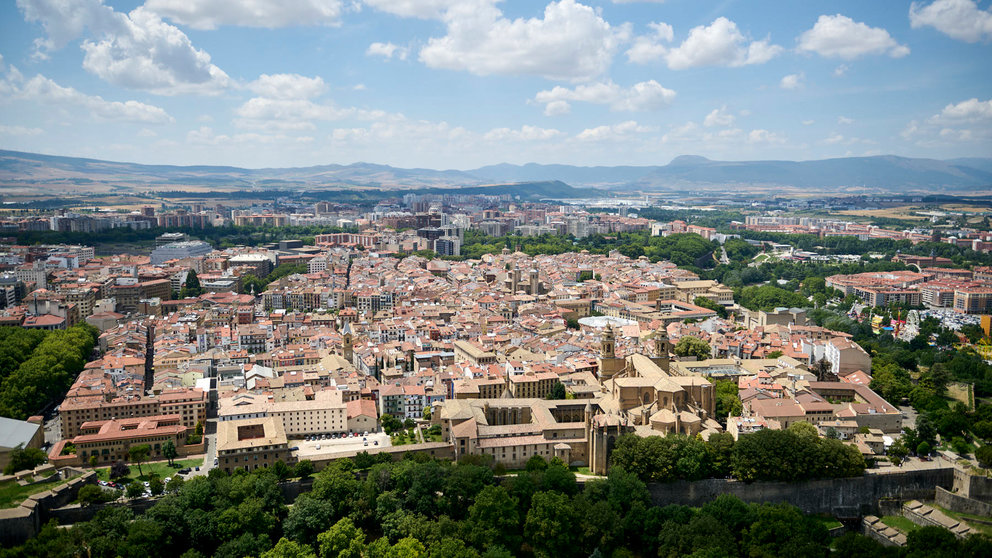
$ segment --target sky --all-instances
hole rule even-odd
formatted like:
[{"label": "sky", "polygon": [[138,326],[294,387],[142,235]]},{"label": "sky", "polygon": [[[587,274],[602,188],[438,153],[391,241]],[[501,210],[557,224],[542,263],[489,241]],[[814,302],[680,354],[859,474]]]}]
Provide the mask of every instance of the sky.
[{"label": "sky", "polygon": [[0,149],[155,164],[285,167],[362,162],[441,169],[469,169],[489,164],[661,165],[682,154],[722,160],[804,160],[886,154],[928,158],[992,157],[992,8],[989,0],[858,1],[729,0],[209,0],[7,0],[0,5]]}]

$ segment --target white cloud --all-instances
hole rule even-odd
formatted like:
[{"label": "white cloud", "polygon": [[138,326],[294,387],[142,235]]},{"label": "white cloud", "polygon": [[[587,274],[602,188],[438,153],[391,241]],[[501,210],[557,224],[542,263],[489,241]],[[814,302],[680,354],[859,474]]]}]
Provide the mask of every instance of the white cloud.
[{"label": "white cloud", "polygon": [[844,75],[849,70],[849,66],[846,64],[841,64],[834,69],[833,74],[836,77],[840,77]]},{"label": "white cloud", "polygon": [[805,126],[809,126],[815,123],[815,120],[810,120],[812,119],[808,120],[805,120],[801,121],[801,124]]},{"label": "white cloud", "polygon": [[222,25],[270,28],[276,28],[303,25],[317,25],[334,26],[339,25],[344,3],[340,0],[293,0],[289,2],[282,0],[146,0],[145,7],[161,16],[196,29],[213,29]]},{"label": "white cloud", "polygon": [[635,39],[631,48],[626,51],[627,58],[631,62],[641,64],[645,64],[663,58],[669,49],[661,43],[670,43],[674,37],[674,31],[671,25],[661,22],[652,22],[647,25],[655,32],[653,34],[640,36]]},{"label": "white cloud", "polygon": [[785,138],[773,132],[763,129],[754,129],[756,130],[751,130],[747,136],[748,143],[759,143],[778,144],[785,143]]},{"label": "white cloud", "polygon": [[306,99],[276,99],[261,97],[257,97],[249,99],[235,110],[237,117],[234,122],[239,127],[256,129],[273,130],[310,130],[316,128],[316,121],[326,121],[339,120],[354,114],[351,109],[340,109],[331,105],[315,103]]},{"label": "white cloud", "polygon": [[572,89],[556,85],[553,89],[538,92],[534,98],[537,103],[545,104],[545,114],[549,116],[568,113],[570,109],[569,102],[583,102],[607,105],[614,111],[643,111],[659,109],[669,105],[675,98],[676,92],[662,86],[654,80],[637,83],[627,90],[611,81],[580,85]]},{"label": "white cloud", "polygon": [[936,123],[975,123],[987,120],[992,120],[992,100],[984,101],[979,101],[976,97],[956,104],[949,104],[938,114],[930,118],[930,121]]},{"label": "white cloud", "polygon": [[728,127],[733,125],[735,121],[735,117],[727,111],[727,107],[723,106],[710,112],[705,118],[703,124],[707,127],[721,126],[722,127]]},{"label": "white cloud", "polygon": [[641,3],[663,3],[667,0],[611,0],[615,4],[620,4]]},{"label": "white cloud", "polygon": [[847,125],[852,124],[856,121],[855,120],[851,118],[843,116],[839,116],[838,119],[838,124]]},{"label": "white cloud", "polygon": [[582,141],[614,141],[629,138],[633,136],[654,131],[654,128],[640,125],[635,121],[632,120],[613,125],[605,125],[592,128],[587,128],[575,136],[576,139]]},{"label": "white cloud", "polygon": [[390,42],[385,43],[379,42],[375,42],[370,44],[366,51],[366,55],[371,56],[381,56],[387,59],[392,58],[394,55],[401,60],[405,60],[408,55],[408,49],[401,47]]},{"label": "white cloud", "polygon": [[917,29],[926,26],[931,26],[943,33],[955,39],[973,43],[992,39],[992,11],[980,9],[974,0],[937,0],[927,6],[913,1],[910,8],[909,15],[912,28]]},{"label": "white cloud", "polygon": [[13,99],[33,101],[62,108],[75,107],[88,111],[88,115],[99,120],[159,124],[170,123],[174,121],[162,108],[132,100],[123,102],[106,100],[99,96],[88,95],[70,87],[65,87],[44,76],[39,74],[30,79],[26,80],[13,66],[0,83],[0,94]]},{"label": "white cloud", "polygon": [[21,126],[17,125],[9,126],[0,124],[0,135],[11,136],[33,136],[42,134],[43,130],[39,128]]},{"label": "white cloud", "polygon": [[813,27],[800,35],[798,39],[798,50],[804,52],[814,52],[826,57],[851,60],[870,54],[886,54],[894,58],[904,57],[910,53],[909,48],[896,42],[885,29],[872,27],[840,14],[832,16],[821,15]]},{"label": "white cloud", "polygon": [[248,84],[248,89],[261,96],[272,99],[307,99],[315,97],[323,93],[327,88],[321,77],[308,77],[295,74],[262,74],[254,81]]},{"label": "white cloud", "polygon": [[935,143],[986,141],[992,140],[992,99],[983,101],[973,98],[960,102],[946,105],[939,113],[933,115],[922,122],[912,120],[902,132],[903,138],[924,145],[931,145]]},{"label": "white cloud", "polygon": [[402,17],[409,17],[425,19],[440,19],[448,8],[457,4],[459,0],[364,0],[364,3],[378,10]]},{"label": "white cloud", "polygon": [[803,72],[799,72],[801,73],[787,75],[782,78],[780,82],[780,87],[784,89],[796,89],[802,87],[805,76]]},{"label": "white cloud", "polygon": [[448,7],[443,16],[447,31],[446,36],[433,38],[420,50],[419,59],[429,67],[465,71],[478,75],[504,74],[511,75],[536,75],[551,79],[582,81],[593,79],[607,71],[617,47],[629,37],[629,26],[612,27],[594,9],[571,0],[562,0],[548,4],[541,19],[508,19],[487,0],[467,0]]},{"label": "white cloud", "polygon": [[189,131],[186,136],[186,143],[194,145],[219,146],[224,145],[245,145],[307,143],[313,142],[314,138],[309,136],[288,136],[281,134],[242,133],[229,135],[225,134],[215,134],[211,127],[202,126],[198,129]]},{"label": "white cloud", "polygon": [[840,143],[844,141],[844,136],[840,134],[834,134],[823,140],[824,143],[829,144],[836,144]]},{"label": "white cloud", "polygon": [[[633,62],[644,62],[659,58],[664,58],[669,68],[675,70],[704,66],[725,66],[734,67],[765,63],[782,52],[782,47],[771,44],[769,39],[750,42],[738,29],[736,23],[720,16],[708,26],[698,26],[690,30],[688,37],[678,47],[667,49],[658,43],[652,43],[650,49],[645,46],[634,52],[628,51],[628,58]],[[635,40],[635,48],[640,43]]]},{"label": "white cloud", "polygon": [[209,54],[194,47],[188,37],[176,27],[163,22],[157,14],[141,6],[126,14],[115,11],[98,0],[17,0],[27,20],[41,23],[48,37],[37,42],[41,53],[63,47],[69,42],[87,34],[97,37],[84,39],[82,46],[84,53],[83,68],[104,80],[115,85],[167,95],[190,93],[218,94],[232,85],[230,77],[212,63]]},{"label": "white cloud", "polygon": [[489,131],[483,136],[485,140],[492,141],[541,141],[553,139],[564,135],[564,133],[556,129],[547,129],[528,125],[524,125],[520,129],[516,130],[508,128],[497,128]]}]

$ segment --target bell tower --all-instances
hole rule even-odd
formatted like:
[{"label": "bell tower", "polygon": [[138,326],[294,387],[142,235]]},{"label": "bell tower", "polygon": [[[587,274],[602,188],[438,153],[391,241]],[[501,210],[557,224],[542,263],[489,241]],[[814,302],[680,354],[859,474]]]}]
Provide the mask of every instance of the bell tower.
[{"label": "bell tower", "polygon": [[343,337],[343,356],[348,362],[353,363],[353,335],[350,322],[346,322],[342,331]]}]

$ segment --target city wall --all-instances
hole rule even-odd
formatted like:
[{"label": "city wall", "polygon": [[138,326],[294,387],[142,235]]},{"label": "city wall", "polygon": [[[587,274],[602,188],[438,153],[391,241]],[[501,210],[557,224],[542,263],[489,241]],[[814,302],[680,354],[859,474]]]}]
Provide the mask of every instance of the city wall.
[{"label": "city wall", "polygon": [[777,482],[761,482],[747,483],[725,479],[707,479],[693,482],[681,481],[663,484],[652,484],[648,487],[654,504],[660,506],[672,504],[699,506],[722,494],[732,494],[744,501],[758,503],[788,503],[807,513],[828,513],[841,518],[856,518],[876,511],[878,501],[883,498],[918,499],[932,499],[935,487],[951,488],[953,481],[953,468],[947,468],[879,474],[868,474],[860,477],[840,479],[828,479],[795,483]]}]

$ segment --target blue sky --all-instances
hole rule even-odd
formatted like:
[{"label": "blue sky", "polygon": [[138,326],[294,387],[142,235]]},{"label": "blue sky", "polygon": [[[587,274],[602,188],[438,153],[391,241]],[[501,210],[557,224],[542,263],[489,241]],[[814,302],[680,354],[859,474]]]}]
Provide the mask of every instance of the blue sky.
[{"label": "blue sky", "polygon": [[801,160],[881,154],[942,158],[992,155],[992,11],[989,0],[858,1],[562,0],[147,0],[143,3],[102,0],[19,0],[0,2],[0,148],[145,163],[297,166],[364,161],[398,166],[465,169],[502,162],[595,165],[663,165],[678,155],[691,154],[726,160],[775,159]]}]

